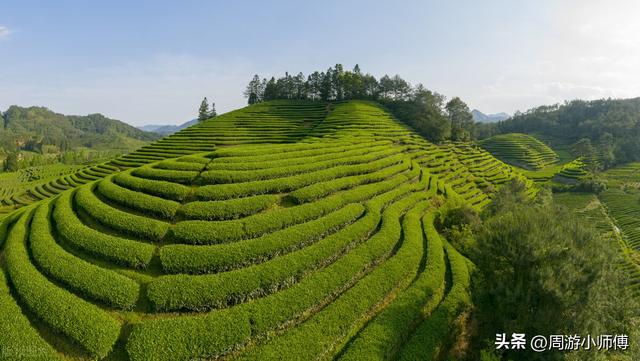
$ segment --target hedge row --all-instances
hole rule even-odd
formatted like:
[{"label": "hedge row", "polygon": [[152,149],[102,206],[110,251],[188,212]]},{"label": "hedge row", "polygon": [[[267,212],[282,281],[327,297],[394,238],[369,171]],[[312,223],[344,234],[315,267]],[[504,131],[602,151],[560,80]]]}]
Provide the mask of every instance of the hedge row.
[{"label": "hedge row", "polygon": [[95,195],[91,186],[85,186],[78,189],[75,196],[75,201],[79,208],[85,212],[95,220],[104,225],[122,233],[143,239],[148,241],[157,242],[161,240],[168,231],[170,224],[168,223],[122,211],[109,205],[104,203]]},{"label": "hedge row", "polygon": [[167,160],[154,164],[154,168],[160,169],[182,171],[192,171],[199,172],[205,168],[202,163],[190,162],[184,162],[171,159],[173,160]]},{"label": "hedge row", "polygon": [[222,200],[244,196],[268,193],[278,193],[287,192],[293,190],[319,182],[332,180],[337,178],[369,173],[370,171],[390,166],[401,161],[394,158],[386,158],[369,164],[341,166],[333,168],[276,179],[230,184],[206,185],[198,188],[195,194],[197,198],[205,200]]},{"label": "hedge row", "polygon": [[137,168],[132,171],[132,175],[135,176],[147,179],[166,181],[185,184],[191,184],[194,180],[201,173],[197,171],[189,171],[169,170],[153,168],[149,166],[142,166],[144,167]]},{"label": "hedge row", "polygon": [[224,184],[231,183],[248,182],[278,178],[320,170],[324,170],[347,165],[361,165],[366,166],[377,160],[385,159],[388,162],[399,162],[406,156],[400,153],[401,148],[396,148],[387,147],[381,151],[368,153],[367,155],[359,155],[306,164],[254,170],[239,171],[223,170],[208,170],[201,173],[201,178],[204,183],[220,183]]},{"label": "hedge row", "polygon": [[352,146],[352,143],[341,141],[334,142],[299,144],[290,144],[278,146],[269,145],[249,146],[238,148],[222,148],[215,151],[216,159],[214,160],[224,162],[228,160],[234,162],[243,160],[242,157],[250,161],[254,159],[259,162],[272,160],[289,158],[298,157],[305,157],[332,152],[341,152],[346,147]]},{"label": "hedge row", "polygon": [[180,208],[178,214],[187,219],[212,220],[219,220],[232,219],[246,216],[260,212],[276,204],[281,198],[276,195],[256,195],[258,196],[247,197],[222,201],[198,201],[187,203]]},{"label": "hedge row", "polygon": [[146,179],[133,176],[128,172],[121,172],[113,177],[113,181],[118,185],[137,191],[165,198],[176,201],[182,201],[188,197],[191,192],[191,188],[187,186],[170,182]]},{"label": "hedge row", "polygon": [[128,189],[113,183],[112,178],[108,178],[98,183],[97,189],[99,193],[110,201],[114,202],[126,207],[148,214],[168,219],[173,219],[181,205],[180,203]]},{"label": "hedge row", "polygon": [[[424,249],[420,218],[428,206],[428,202],[414,203],[424,198],[424,194],[408,198],[408,204],[404,200],[397,203],[393,210],[397,218],[388,221],[387,233],[382,235],[392,241],[396,241],[400,238],[401,230],[399,219],[403,210],[396,205],[416,205],[405,216],[402,223],[404,237],[395,255],[379,265],[370,273],[320,311],[301,324],[278,336],[269,339],[265,344],[261,345],[238,358],[240,360],[279,360],[282,354],[294,359],[307,360],[317,358],[332,359],[340,348],[361,325],[367,322],[370,312],[386,299],[390,298],[401,289],[410,284],[419,268]],[[393,246],[391,241],[386,252],[391,253]]]},{"label": "hedge row", "polygon": [[29,309],[48,326],[73,340],[85,349],[91,356],[100,358],[104,357],[110,352],[120,333],[120,324],[105,312],[93,305],[56,286],[40,273],[30,261],[25,242],[28,221],[32,213],[21,217],[14,226],[7,241],[6,258],[8,273],[17,293]]},{"label": "hedge row", "polygon": [[470,302],[470,297],[468,291],[470,279],[468,266],[466,258],[457,252],[448,242],[444,241],[444,245],[451,269],[452,277],[452,286],[449,292],[443,301],[427,319],[421,324],[413,335],[400,352],[399,359],[403,361],[413,360],[417,361],[427,359],[433,359],[437,358],[443,344],[447,341],[447,337],[451,328],[450,325],[458,315],[461,308],[467,306]]},{"label": "hedge row", "polygon": [[177,242],[195,244],[210,244],[230,242],[246,238],[258,237],[266,233],[281,229],[285,227],[316,219],[349,203],[359,202],[394,188],[419,174],[420,170],[416,166],[413,171],[406,174],[401,174],[385,181],[366,185],[325,198],[313,203],[308,203],[292,207],[280,209],[247,217],[239,220],[225,221],[188,221],[177,223],[173,229],[173,235]]},{"label": "hedge row", "polygon": [[60,360],[55,351],[39,334],[37,330],[31,326],[29,319],[23,314],[10,292],[3,270],[0,267],[0,359],[5,360],[22,360],[26,359],[39,361]]},{"label": "hedge row", "polygon": [[317,155],[305,157],[297,157],[280,159],[268,161],[267,160],[256,162],[252,157],[249,161],[243,162],[236,161],[232,162],[216,162],[214,161],[207,166],[207,170],[233,170],[237,171],[260,170],[267,168],[276,168],[304,164],[309,164],[318,162],[338,159],[346,157],[356,156],[390,149],[389,144],[379,146],[358,145],[357,147],[342,148],[342,151],[332,152],[322,152]]},{"label": "hedge row", "polygon": [[371,173],[340,178],[324,182],[318,182],[308,186],[293,191],[290,195],[297,203],[303,203],[313,201],[340,190],[351,188],[364,184],[378,182],[383,180],[396,174],[411,168],[411,162],[405,159],[402,163],[375,171]]},{"label": "hedge row", "polygon": [[309,272],[336,259],[341,253],[366,239],[377,227],[379,220],[378,214],[373,212],[367,214],[356,222],[321,240],[309,246],[283,256],[277,257],[264,263],[228,272],[206,275],[179,275],[161,276],[150,283],[148,287],[148,298],[157,310],[165,311],[182,310],[204,310],[225,307],[229,304],[240,303],[250,299],[272,293],[282,288],[288,287]]},{"label": "hedge row", "polygon": [[[358,360],[366,361],[373,360],[388,360],[393,358],[408,339],[423,318],[425,314],[430,314],[443,298],[446,267],[442,241],[433,224],[435,213],[430,211],[423,219],[423,226],[427,242],[426,247],[426,264],[425,268],[408,288],[402,291],[392,303],[369,323],[352,341],[342,355],[341,360],[349,361]],[[417,228],[417,225],[407,225],[405,232],[413,228]]]},{"label": "hedge row", "polygon": [[188,274],[219,272],[238,268],[252,264],[261,262],[292,251],[332,233],[359,218],[364,213],[364,206],[354,203],[347,206],[318,219],[287,228],[264,236],[239,242],[209,246],[175,245],[168,245],[161,248],[160,257],[163,268],[167,273],[190,273]]},{"label": "hedge row", "polygon": [[15,211],[8,216],[2,220],[0,222],[0,250],[1,250],[7,237],[11,224],[25,211],[23,210],[17,210],[19,211]]},{"label": "hedge row", "polygon": [[[212,312],[204,316],[187,316],[175,318],[147,321],[135,326],[127,344],[127,350],[132,361],[152,359],[157,360],[189,360],[201,358],[212,358],[247,340],[252,335],[261,335],[301,316],[321,303],[325,302],[351,284],[372,265],[392,249],[400,234],[399,226],[395,226],[400,216],[400,210],[405,209],[413,199],[406,199],[404,204],[395,205],[388,208],[380,231],[367,242],[347,253],[332,264],[310,275],[291,287],[266,297],[225,310]],[[385,205],[415,188],[413,185],[404,184],[367,202],[368,212],[379,212]],[[229,342],[211,342],[212,335]]]},{"label": "hedge row", "polygon": [[48,275],[73,290],[93,299],[121,309],[133,309],[139,296],[140,286],[134,281],[113,271],[96,266],[81,259],[67,252],[60,246],[56,242],[52,235],[51,225],[49,218],[51,206],[43,203],[36,211],[32,222],[29,239],[32,256],[36,264]]},{"label": "hedge row", "polygon": [[85,251],[103,258],[131,267],[145,268],[152,259],[155,249],[154,245],[121,238],[100,232],[83,224],[74,212],[72,201],[74,192],[65,192],[56,201],[53,214],[59,234],[68,242],[77,247]]}]

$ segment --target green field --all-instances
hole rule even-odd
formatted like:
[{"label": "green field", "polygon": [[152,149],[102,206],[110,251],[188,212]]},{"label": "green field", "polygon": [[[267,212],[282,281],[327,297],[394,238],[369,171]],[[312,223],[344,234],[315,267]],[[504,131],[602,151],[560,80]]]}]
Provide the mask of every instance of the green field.
[{"label": "green field", "polygon": [[508,163],[525,169],[534,170],[539,170],[559,162],[559,156],[548,146],[531,135],[515,133],[497,135],[481,141],[480,145],[485,149],[493,154],[498,158]]},{"label": "green field", "polygon": [[526,181],[530,197],[538,190],[531,180],[478,147],[466,143],[430,144],[374,103],[358,101],[332,103],[277,101],[247,107],[203,122],[111,162],[68,174],[45,183],[55,189],[5,218],[0,229],[2,253],[0,275],[0,325],[13,325],[0,334],[0,348],[16,359],[36,353],[46,359],[185,360],[217,358],[263,360],[328,358],[368,360],[395,358],[409,360],[444,356],[458,315],[469,302],[469,261],[437,233],[433,222],[443,198],[461,198],[481,210],[500,186],[513,177]]}]

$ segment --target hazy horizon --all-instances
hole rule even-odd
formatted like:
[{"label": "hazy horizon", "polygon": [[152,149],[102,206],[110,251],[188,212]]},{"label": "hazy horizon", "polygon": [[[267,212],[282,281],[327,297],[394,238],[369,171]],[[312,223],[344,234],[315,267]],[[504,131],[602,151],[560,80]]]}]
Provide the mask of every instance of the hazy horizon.
[{"label": "hazy horizon", "polygon": [[39,105],[64,114],[100,113],[136,126],[151,124],[181,124],[195,117],[200,100],[205,96],[216,102],[218,112],[222,113],[246,105],[241,93],[252,76],[280,76],[286,71],[308,73],[341,63],[348,69],[358,63],[363,70],[378,77],[386,73],[400,75],[413,84],[419,83],[448,97],[459,96],[470,106],[487,114],[516,111],[572,99],[627,98],[640,96],[640,73],[635,65],[640,59],[640,39],[636,38],[640,25],[634,19],[640,4],[626,1],[563,1],[515,2],[494,0],[485,2],[461,1],[452,2],[410,1],[401,4],[376,1],[325,2],[313,5],[281,0],[275,4],[207,2],[176,3],[164,1],[127,3],[118,1],[101,4],[67,1],[60,3],[26,1],[3,5],[0,14],[0,96],[0,110],[14,104],[25,106]]}]

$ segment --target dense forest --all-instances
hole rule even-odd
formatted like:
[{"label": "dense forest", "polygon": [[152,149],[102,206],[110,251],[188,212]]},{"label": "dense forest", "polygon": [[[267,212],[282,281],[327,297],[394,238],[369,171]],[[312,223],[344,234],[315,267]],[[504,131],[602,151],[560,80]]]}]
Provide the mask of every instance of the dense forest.
[{"label": "dense forest", "polygon": [[632,99],[603,99],[591,101],[575,100],[560,105],[542,106],[535,108],[523,113],[517,113],[507,120],[493,124],[482,124],[479,128],[479,137],[486,137],[494,134],[518,132],[523,133],[533,133],[562,140],[573,145],[576,154],[588,158],[596,157],[604,168],[619,164],[640,160],[640,98]]},{"label": "dense forest", "polygon": [[44,107],[21,107],[13,105],[5,112],[0,114],[0,159],[4,159],[4,170],[14,170],[25,167],[59,162],[72,163],[80,163],[98,157],[109,157],[133,150],[145,143],[160,138],[158,134],[145,132],[120,121],[111,119],[99,114],[92,114],[85,116],[72,116],[56,113]]},{"label": "dense forest", "polygon": [[475,132],[473,119],[468,106],[457,96],[447,102],[444,96],[427,89],[421,84],[413,86],[398,75],[393,76],[385,75],[379,79],[368,73],[363,73],[358,64],[350,71],[345,69],[340,63],[322,72],[316,71],[305,77],[303,73],[292,75],[287,72],[283,77],[278,78],[272,77],[268,80],[256,74],[248,84],[244,94],[250,104],[279,99],[318,100],[324,101],[367,100],[377,101],[388,108],[394,115],[431,141],[458,140],[464,141],[473,139]]}]

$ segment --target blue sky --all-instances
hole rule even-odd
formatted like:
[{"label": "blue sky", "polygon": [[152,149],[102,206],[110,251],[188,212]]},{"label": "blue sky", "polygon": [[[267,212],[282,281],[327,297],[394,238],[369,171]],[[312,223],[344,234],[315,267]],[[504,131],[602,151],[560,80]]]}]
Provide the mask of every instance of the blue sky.
[{"label": "blue sky", "polygon": [[625,97],[640,96],[640,24],[635,18],[640,8],[634,1],[521,0],[453,1],[325,1],[319,2],[289,1],[111,1],[105,2],[67,1],[15,1],[0,2],[0,110],[12,104],[45,106],[65,114],[85,114],[99,112],[135,125],[181,123],[194,117],[200,100],[204,95],[215,101],[220,113],[245,105],[241,90],[254,73],[264,76],[281,75],[286,71],[307,73],[341,63],[350,68],[358,62],[363,70],[377,76],[397,73],[412,83],[420,83],[449,97],[459,96],[472,107],[487,112],[525,110],[534,106],[578,98]]}]

